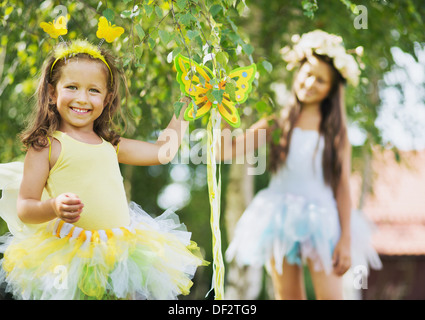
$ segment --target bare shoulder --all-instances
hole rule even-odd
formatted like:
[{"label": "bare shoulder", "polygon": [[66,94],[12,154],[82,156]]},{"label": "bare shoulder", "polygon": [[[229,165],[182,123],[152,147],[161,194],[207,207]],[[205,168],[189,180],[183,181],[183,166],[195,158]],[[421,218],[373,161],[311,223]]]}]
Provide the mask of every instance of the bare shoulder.
[{"label": "bare shoulder", "polygon": [[30,147],[27,152],[26,154],[25,161],[25,168],[28,169],[33,169],[42,168],[46,166],[46,164],[48,168],[49,164],[49,146],[46,147],[42,148],[40,148]]},{"label": "bare shoulder", "polygon": [[47,180],[49,173],[49,146],[42,148],[38,148],[30,147],[27,152],[24,163],[24,171],[20,191],[20,198],[25,199],[29,198],[34,199],[40,199],[42,192]]}]

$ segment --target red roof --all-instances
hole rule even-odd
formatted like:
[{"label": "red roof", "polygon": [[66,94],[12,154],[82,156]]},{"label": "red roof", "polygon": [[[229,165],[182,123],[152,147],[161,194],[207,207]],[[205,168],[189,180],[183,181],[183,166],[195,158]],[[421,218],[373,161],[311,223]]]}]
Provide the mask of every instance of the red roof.
[{"label": "red roof", "polygon": [[[373,192],[365,197],[362,211],[378,226],[373,238],[373,243],[378,253],[389,255],[425,255],[425,150],[419,151],[401,152],[401,164],[397,163],[392,151],[388,150],[383,152],[375,151],[372,163],[373,177]],[[352,181],[352,189],[353,203],[357,205],[360,197],[361,179],[360,174],[353,174]]]}]

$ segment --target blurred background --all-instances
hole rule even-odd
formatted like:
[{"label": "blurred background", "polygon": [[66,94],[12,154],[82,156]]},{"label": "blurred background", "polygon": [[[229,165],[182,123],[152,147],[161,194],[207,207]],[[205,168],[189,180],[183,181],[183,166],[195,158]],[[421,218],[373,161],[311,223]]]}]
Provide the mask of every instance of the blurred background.
[{"label": "blurred background", "polygon": [[[425,299],[425,228],[425,43],[424,30],[425,10],[421,0],[390,1],[318,0],[232,0],[58,1],[1,0],[0,5],[0,162],[23,161],[24,153],[18,137],[33,106],[33,97],[43,62],[57,40],[49,38],[39,26],[40,22],[53,20],[61,13],[54,9],[63,4],[71,18],[65,39],[86,38],[96,44],[99,40],[95,36],[98,18],[103,15],[127,31],[113,44],[102,44],[116,54],[126,75],[130,96],[123,95],[123,107],[126,120],[124,136],[154,142],[160,131],[166,127],[174,112],[174,104],[181,96],[171,61],[177,53],[190,54],[197,61],[201,61],[208,47],[222,53],[216,56],[225,71],[255,62],[258,68],[258,74],[251,97],[239,109],[244,129],[261,117],[278,111],[284,106],[292,75],[281,58],[279,50],[289,44],[293,35],[319,29],[342,36],[347,49],[363,47],[362,61],[364,66],[359,87],[347,87],[346,98],[350,140],[353,146],[352,173],[353,206],[364,212],[376,225],[377,231],[373,240],[384,264],[383,271],[371,272],[362,290],[354,289],[355,274],[346,274],[346,299]],[[121,166],[129,199],[138,203],[151,215],[159,215],[170,206],[174,206],[207,260],[212,262],[210,216],[205,164],[195,164],[187,159],[196,155],[203,158],[201,144],[204,137],[201,132],[195,136],[187,136],[176,159],[171,164],[151,167]],[[247,175],[249,164],[222,164],[222,179],[221,220],[223,252],[231,238],[235,224],[256,192],[267,185],[270,177],[267,171],[261,175]],[[231,299],[273,299],[270,279],[263,269],[239,268],[226,262],[225,297]],[[212,299],[211,287],[212,265],[198,268],[191,293],[181,299]],[[205,127],[205,118],[191,123],[189,132]],[[308,298],[315,299],[307,269]],[[5,223],[1,221],[1,233],[8,231]],[[268,155],[266,148],[258,153]]]}]

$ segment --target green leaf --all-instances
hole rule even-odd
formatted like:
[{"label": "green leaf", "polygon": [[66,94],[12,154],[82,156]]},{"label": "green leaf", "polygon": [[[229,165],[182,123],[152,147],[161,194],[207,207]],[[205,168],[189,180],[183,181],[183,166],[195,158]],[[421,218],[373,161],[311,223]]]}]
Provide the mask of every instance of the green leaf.
[{"label": "green leaf", "polygon": [[251,55],[253,53],[254,49],[254,47],[252,45],[248,44],[243,44],[242,47],[244,51],[247,55]]},{"label": "green leaf", "polygon": [[210,91],[213,98],[213,99],[209,101],[212,101],[214,105],[217,100],[217,104],[221,104],[222,103],[223,95],[225,91],[226,90],[221,89],[215,90],[214,89]]},{"label": "green leaf", "polygon": [[178,8],[182,10],[184,10],[187,4],[187,0],[177,0],[176,3]]},{"label": "green leaf", "polygon": [[147,16],[150,17],[153,11],[153,7],[150,5],[144,4],[143,7]]},{"label": "green leaf", "polygon": [[270,73],[271,73],[273,69],[273,65],[269,62],[267,60],[263,60],[262,63],[262,65],[267,72]]},{"label": "green leaf", "polygon": [[185,14],[180,15],[179,20],[179,22],[186,26],[189,26],[191,22],[192,21],[196,21],[195,17],[193,17],[193,15],[189,13],[185,13]]},{"label": "green leaf", "polygon": [[143,54],[143,47],[140,45],[138,45],[134,47],[136,55],[136,56],[139,60],[142,56]]},{"label": "green leaf", "polygon": [[141,27],[138,23],[135,27],[137,34],[141,41],[142,39],[143,41],[144,36],[145,38],[145,33],[142,27]]},{"label": "green leaf", "polygon": [[268,111],[269,107],[267,103],[262,100],[258,101],[255,105],[256,110],[260,113],[260,114],[265,113]]},{"label": "green leaf", "polygon": [[219,13],[219,12],[223,10],[223,7],[221,5],[217,4],[216,4],[212,6],[211,7],[209,11],[213,18],[214,17]]},{"label": "green leaf", "polygon": [[162,18],[163,16],[163,11],[161,7],[157,6],[155,6],[155,12],[158,17],[158,18]]},{"label": "green leaf", "polygon": [[314,14],[318,9],[317,0],[303,0],[302,2],[302,6],[304,10],[304,15],[305,15],[310,18],[314,18]]},{"label": "green leaf", "polygon": [[160,38],[164,45],[167,45],[170,41],[172,39],[172,35],[167,31],[163,30],[159,30],[158,33]]},{"label": "green leaf", "polygon": [[112,23],[114,22],[114,18],[115,14],[113,10],[109,8],[102,11],[102,15],[110,22]]},{"label": "green leaf", "polygon": [[156,45],[156,43],[154,39],[150,38],[149,37],[148,42],[150,50],[152,50]]},{"label": "green leaf", "polygon": [[[213,103],[216,99],[215,98],[213,94],[212,95],[213,90],[209,90],[206,94],[208,100]],[[216,105],[214,104],[213,104],[214,106]]]},{"label": "green leaf", "polygon": [[196,117],[197,109],[198,111],[198,106],[192,98],[193,115],[193,117]]},{"label": "green leaf", "polygon": [[228,54],[226,52],[222,51],[221,51],[217,53],[216,57],[216,61],[223,67],[227,65],[229,60],[228,58]]},{"label": "green leaf", "polygon": [[237,100],[236,99],[235,90],[236,92],[236,87],[234,83],[230,81],[226,83],[225,89],[225,93],[229,94],[230,99],[233,101]]},{"label": "green leaf", "polygon": [[131,16],[132,12],[129,10],[125,10],[121,12],[121,17],[126,18],[131,18]]},{"label": "green leaf", "polygon": [[191,40],[192,40],[196,37],[199,36],[199,31],[197,30],[188,30],[186,34],[187,37]]},{"label": "green leaf", "polygon": [[130,64],[131,60],[131,57],[126,57],[128,58],[124,58],[123,63],[123,67],[124,67]]},{"label": "green leaf", "polygon": [[14,8],[15,7],[9,6],[11,7],[7,7],[5,11],[5,15],[7,16],[11,14],[13,12]]},{"label": "green leaf", "polygon": [[176,117],[179,117],[181,110],[185,104],[186,103],[182,102],[178,101],[180,102],[175,102],[173,106],[174,108],[174,113]]}]

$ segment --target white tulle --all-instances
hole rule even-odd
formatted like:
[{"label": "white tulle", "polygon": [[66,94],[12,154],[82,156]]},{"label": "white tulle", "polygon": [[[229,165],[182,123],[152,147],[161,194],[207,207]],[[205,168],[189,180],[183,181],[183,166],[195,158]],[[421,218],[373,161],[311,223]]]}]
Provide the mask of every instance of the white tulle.
[{"label": "white tulle", "polygon": [[[268,187],[258,192],[241,217],[235,229],[234,236],[226,252],[226,258],[229,262],[234,259],[240,265],[269,266],[270,260],[274,260],[277,271],[281,273],[284,259],[289,263],[301,265],[310,259],[313,263],[316,270],[324,270],[329,274],[332,270],[332,254],[340,235],[339,216],[331,188],[324,183],[322,168],[322,156],[324,145],[324,139],[316,131],[294,129],[290,149],[286,163],[272,178]],[[374,227],[359,210],[351,210],[351,244],[352,266],[361,265],[377,269],[381,268],[381,262],[371,243],[371,237]]]}]

